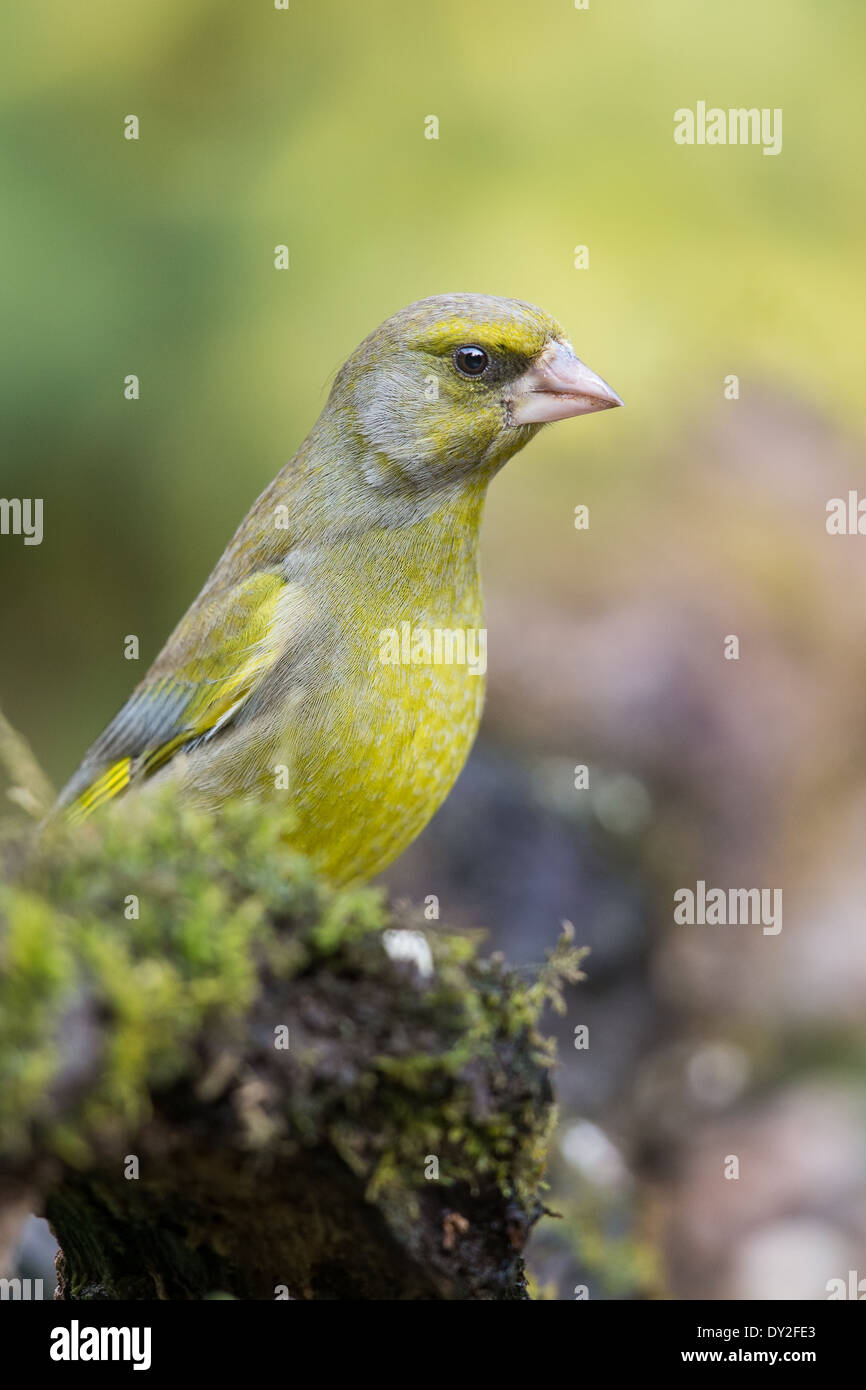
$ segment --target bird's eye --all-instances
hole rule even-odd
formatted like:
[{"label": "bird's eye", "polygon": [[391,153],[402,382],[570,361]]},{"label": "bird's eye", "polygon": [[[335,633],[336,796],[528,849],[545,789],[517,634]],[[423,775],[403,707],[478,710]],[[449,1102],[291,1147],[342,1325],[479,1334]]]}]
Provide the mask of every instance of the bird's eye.
[{"label": "bird's eye", "polygon": [[461,374],[471,377],[478,377],[485,371],[489,364],[489,357],[486,351],[476,345],[469,345],[458,348],[453,354],[453,358],[456,368]]}]

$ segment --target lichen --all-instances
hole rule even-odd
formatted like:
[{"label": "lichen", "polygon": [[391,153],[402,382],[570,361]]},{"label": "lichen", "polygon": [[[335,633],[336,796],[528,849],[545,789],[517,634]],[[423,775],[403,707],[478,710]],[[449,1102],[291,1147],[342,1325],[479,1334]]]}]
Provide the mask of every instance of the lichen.
[{"label": "lichen", "polygon": [[267,981],[290,1022],[301,985],[315,980],[316,1006],[346,1059],[345,1075],[314,1077],[326,1043],[304,1028],[287,1059],[287,1084],[278,1100],[279,1120],[251,1126],[249,1143],[265,1148],[277,1138],[308,1145],[327,1139],[366,1180],[371,1196],[422,1187],[425,1156],[437,1155],[442,1184],[490,1182],[528,1202],[539,1188],[551,1115],[537,1076],[552,1055],[536,1028],[544,1002],[577,973],[578,957],[565,943],[540,979],[527,983],[497,960],[482,959],[477,938],[425,924],[435,967],[430,981],[419,979],[412,965],[392,962],[382,948],[381,931],[402,923],[374,889],[335,890],[316,878],[308,862],[286,845],[279,819],[246,802],[224,807],[217,817],[191,808],[167,794],[128,798],[73,830],[59,823],[48,827],[15,880],[0,887],[0,1159],[47,1152],[83,1170],[108,1146],[117,1147],[147,1124],[157,1095],[182,1082],[202,1085],[202,1055],[243,1056],[250,1043],[249,1028]]}]

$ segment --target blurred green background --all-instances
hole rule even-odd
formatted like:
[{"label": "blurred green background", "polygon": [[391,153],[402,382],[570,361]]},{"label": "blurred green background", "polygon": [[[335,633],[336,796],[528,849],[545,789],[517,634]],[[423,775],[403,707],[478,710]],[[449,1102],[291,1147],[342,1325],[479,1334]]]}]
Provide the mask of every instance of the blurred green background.
[{"label": "blurred green background", "polygon": [[[293,1],[287,13],[267,3],[155,0],[141,7],[39,0],[7,12],[3,88],[4,496],[44,496],[47,534],[41,549],[1,545],[3,698],[59,778],[127,692],[131,671],[119,658],[121,635],[135,631],[153,653],[198,587],[251,500],[291,454],[322,406],[332,372],[366,332],[404,303],[430,293],[466,288],[536,300],[568,326],[578,351],[625,396],[626,412],[549,432],[496,483],[486,538],[488,586],[584,594],[601,586],[606,548],[639,516],[676,482],[669,453],[686,420],[720,400],[723,375],[737,371],[746,397],[759,371],[856,427],[862,388],[864,182],[858,175],[865,14],[859,5],[796,0],[711,7],[665,2],[598,3],[578,12],[566,0],[472,5]],[[697,100],[784,108],[784,152],[674,145],[672,111]],[[592,545],[575,546],[569,519],[576,500],[596,507]],[[290,245],[291,270],[273,270],[273,246]],[[124,401],[123,377],[140,375],[141,401]],[[141,141],[123,139],[125,114],[140,116]],[[590,270],[573,269],[574,245],[590,247]],[[440,140],[424,139],[424,115],[440,117]]]},{"label": "blurred green background", "polygon": [[[723,1048],[722,1110],[763,1089],[757,1119],[770,1124],[769,1084],[795,1109],[818,1066],[820,1104],[863,1109],[845,1080],[862,1056],[866,968],[859,910],[866,615],[860,541],[826,536],[824,504],[863,479],[864,182],[860,168],[866,11],[853,0],[737,0],[715,7],[684,0],[499,3],[296,0],[282,13],[267,0],[150,0],[146,6],[30,0],[2,20],[2,496],[45,498],[44,544],[0,537],[0,701],[59,783],[128,693],[196,592],[245,510],[313,425],[338,364],[377,322],[415,298],[448,290],[475,290],[535,300],[567,326],[578,353],[625,397],[627,410],[554,427],[509,465],[492,489],[483,544],[491,631],[487,744],[518,763],[542,802],[642,881],[641,940],[626,982],[649,1019],[615,1085],[594,1099],[576,1086],[574,1115],[596,1112],[599,1131],[565,1143],[562,1162],[593,1188],[607,1132],[627,1136],[643,1195],[616,1210],[625,1241],[648,1222],[650,1246],[668,1248],[667,1274],[613,1273],[609,1290],[688,1293],[700,1268],[704,1297],[769,1287],[800,1260],[805,1283],[866,1247],[862,1124],[843,1142],[851,1213],[830,1223],[791,1197],[777,1221],[770,1197],[780,1173],[752,1196],[742,1241],[767,1237],[769,1253],[704,1247],[687,1214],[703,1205],[701,1157],[680,1152],[697,1123],[687,1105],[679,1129],[647,1129],[647,1116],[673,1112],[692,1082],[635,1080],[639,1056],[689,1069],[689,1046]],[[670,941],[670,886],[713,876],[728,884],[783,883],[790,912],[779,940]],[[756,147],[680,147],[673,142],[673,111],[696,104],[783,108],[784,150],[773,159]],[[597,770],[588,807],[575,808],[568,767],[582,761]],[[423,897],[424,858],[408,861],[394,881]],[[538,1279],[576,1278],[559,1249]],[[741,637],[741,663],[722,662],[722,638]],[[127,633],[141,638],[141,664],[122,659]],[[574,532],[575,504],[590,506],[591,530]],[[291,269],[273,269],[275,244],[290,246]],[[140,376],[141,400],[124,400],[126,374]],[[127,114],[140,118],[140,141],[122,138]],[[740,376],[740,400],[724,400],[727,374]],[[574,246],[589,246],[589,269],[574,269]],[[423,138],[429,114],[439,117],[439,140]],[[536,958],[557,926],[544,919]]]}]

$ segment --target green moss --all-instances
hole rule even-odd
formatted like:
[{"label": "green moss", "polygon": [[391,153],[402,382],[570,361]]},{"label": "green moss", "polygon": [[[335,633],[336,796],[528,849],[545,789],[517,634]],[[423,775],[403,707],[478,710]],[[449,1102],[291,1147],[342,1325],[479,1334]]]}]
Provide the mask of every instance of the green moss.
[{"label": "green moss", "polygon": [[[307,862],[284,844],[279,820],[246,803],[224,807],[217,818],[178,804],[170,793],[127,798],[74,830],[55,824],[46,831],[24,870],[0,891],[0,1156],[51,1153],[80,1168],[134,1136],[151,1116],[155,1096],[181,1081],[205,1096],[211,1083],[201,1072],[203,1051],[242,1058],[250,1045],[251,1018],[261,1034],[290,1019],[299,990],[313,988],[324,1034],[293,1042],[278,1113],[249,1107],[247,1144],[264,1149],[271,1143],[331,1144],[377,1196],[423,1190],[425,1156],[436,1154],[443,1184],[491,1182],[529,1202],[540,1184],[551,1111],[538,1078],[550,1061],[548,1046],[535,1030],[543,1004],[579,973],[579,956],[566,940],[538,981],[527,984],[497,961],[479,959],[477,939],[424,925],[435,962],[432,979],[419,983],[412,967],[393,963],[382,947],[381,932],[398,922],[375,889],[335,890],[316,879]],[[67,1071],[85,1028],[96,1051],[81,1096],[55,1104],[69,1090]],[[343,1049],[343,1072],[323,1082],[315,1070],[324,1045]],[[262,991],[267,983],[278,1004],[262,1019]]]}]

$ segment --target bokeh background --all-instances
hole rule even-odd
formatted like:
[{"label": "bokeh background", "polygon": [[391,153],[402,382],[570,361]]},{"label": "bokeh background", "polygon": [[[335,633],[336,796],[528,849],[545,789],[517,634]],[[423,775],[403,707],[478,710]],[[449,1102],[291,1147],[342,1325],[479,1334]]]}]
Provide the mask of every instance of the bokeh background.
[{"label": "bokeh background", "polygon": [[[864,484],[864,183],[860,170],[866,11],[854,0],[735,0],[713,7],[682,0],[531,1],[296,0],[282,13],[268,0],[159,0],[122,8],[106,0],[35,0],[6,10],[2,45],[2,496],[45,498],[45,539],[39,548],[0,536],[0,700],[59,784],[118,706],[198,589],[240,517],[315,421],[338,364],[376,323],[411,299],[459,288],[536,300],[568,326],[578,352],[623,395],[627,409],[546,430],[494,483],[483,537],[491,655],[483,736],[450,802],[387,879],[394,892],[418,900],[437,893],[444,919],[488,928],[491,944],[531,971],[568,919],[592,953],[562,1019],[550,1208],[529,1253],[541,1297],[660,1298],[826,1297],[827,1280],[866,1273],[866,860],[866,538],[827,535],[825,502]],[[721,887],[783,887],[784,930],[674,926],[672,892],[700,878]],[[784,148],[676,146],[672,112],[696,104],[783,108]],[[122,659],[127,633],[140,636],[142,664]],[[290,246],[290,270],[273,269],[275,244]],[[124,400],[126,374],[140,376],[141,400]],[[722,659],[727,634],[740,637],[740,661]],[[590,789],[574,790],[574,765],[589,765]],[[140,117],[140,141],[122,138],[128,113]],[[589,1050],[571,1046],[577,1025],[590,1025]],[[590,507],[590,530],[573,529],[578,503]],[[726,1155],[739,1156],[740,1179],[724,1178]],[[589,269],[574,268],[574,246],[589,247]],[[426,116],[439,117],[439,140],[424,139]],[[729,373],[740,377],[739,400],[723,395]]]}]

